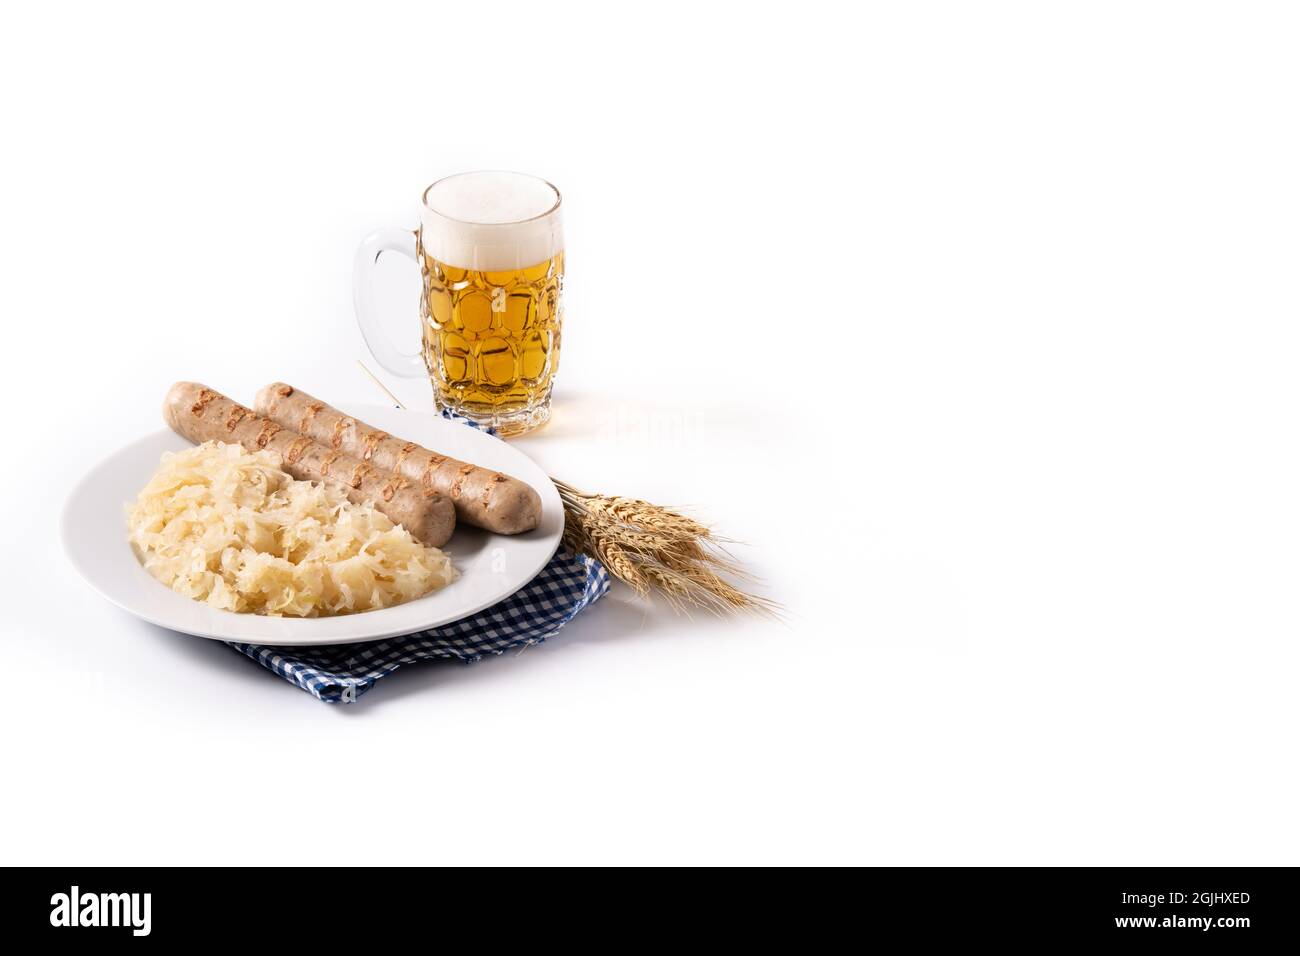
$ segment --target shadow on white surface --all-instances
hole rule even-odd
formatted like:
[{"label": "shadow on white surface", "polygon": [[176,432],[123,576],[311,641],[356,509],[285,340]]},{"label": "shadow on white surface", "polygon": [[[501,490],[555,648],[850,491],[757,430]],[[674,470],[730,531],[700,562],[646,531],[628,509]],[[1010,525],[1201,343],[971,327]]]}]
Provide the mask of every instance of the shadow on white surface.
[{"label": "shadow on white surface", "polygon": [[[204,680],[206,675],[216,672],[222,676],[239,678],[243,674],[253,673],[256,678],[268,677],[278,684],[286,685],[284,680],[221,641],[195,637],[143,621],[121,612],[139,626],[140,631],[154,641],[161,651],[196,667],[189,676],[196,681]],[[290,684],[291,689],[298,690]]]},{"label": "shadow on white surface", "polygon": [[437,693],[444,687],[464,682],[519,677],[519,672],[508,665],[516,658],[526,659],[575,651],[586,645],[614,642],[622,644],[646,639],[659,640],[669,637],[673,630],[677,630],[677,639],[681,639],[680,629],[662,615],[672,613],[658,608],[650,609],[633,601],[607,596],[570,622],[554,637],[541,644],[508,651],[501,655],[490,655],[471,665],[458,660],[434,661],[404,666],[384,679],[353,706],[331,708],[355,715],[370,713],[387,702],[395,702],[416,695]]},{"label": "shadow on white surface", "polygon": [[547,442],[574,439],[594,443],[606,452],[613,448],[642,446],[660,449],[697,446],[719,430],[726,430],[733,439],[737,430],[749,426],[751,431],[761,434],[765,418],[754,414],[753,408],[739,402],[726,400],[684,404],[680,401],[648,399],[635,393],[616,395],[578,390],[560,390],[553,399],[551,419],[544,428],[513,440],[522,450],[544,447]]},{"label": "shadow on white surface", "polygon": [[397,700],[423,693],[436,693],[442,685],[465,680],[477,680],[495,674],[504,677],[517,671],[497,666],[519,656],[536,656],[601,642],[637,640],[653,634],[658,640],[671,630],[680,630],[680,621],[667,609],[639,604],[633,599],[609,595],[577,617],[545,643],[486,657],[472,666],[456,660],[430,661],[405,666],[387,677],[353,705],[327,705],[313,700],[303,691],[220,641],[197,638],[134,619],[140,630],[163,653],[193,666],[186,678],[200,685],[207,683],[211,691],[196,687],[197,693],[222,693],[221,683],[228,679],[246,682],[249,690],[260,684],[279,689],[275,692],[301,696],[324,709],[353,715],[367,713],[386,700]]}]

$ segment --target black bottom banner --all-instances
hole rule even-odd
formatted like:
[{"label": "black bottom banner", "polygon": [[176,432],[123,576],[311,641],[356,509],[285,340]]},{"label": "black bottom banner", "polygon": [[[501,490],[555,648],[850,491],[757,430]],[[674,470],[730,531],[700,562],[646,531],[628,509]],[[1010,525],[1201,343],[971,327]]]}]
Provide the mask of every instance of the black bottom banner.
[{"label": "black bottom banner", "polygon": [[565,937],[593,941],[597,927],[604,936],[624,925],[638,944],[735,943],[746,938],[811,943],[848,933],[867,941],[901,935],[917,943],[932,941],[1203,945],[1230,948],[1285,945],[1296,935],[1295,872],[1291,869],[1158,869],[996,868],[831,870],[812,877],[807,871],[615,871],[589,884],[582,871],[504,877],[489,871],[420,869],[47,869],[11,869],[3,905],[8,929],[47,940],[137,946],[159,941],[283,938],[303,943],[327,926],[355,942],[393,934],[418,933],[436,946],[430,925],[488,924],[494,944],[540,931],[541,920],[565,919]]}]

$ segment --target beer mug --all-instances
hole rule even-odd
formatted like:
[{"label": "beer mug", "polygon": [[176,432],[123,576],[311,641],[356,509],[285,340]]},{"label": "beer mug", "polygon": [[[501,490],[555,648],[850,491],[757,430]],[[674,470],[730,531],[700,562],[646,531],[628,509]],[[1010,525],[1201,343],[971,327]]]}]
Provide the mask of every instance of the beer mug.
[{"label": "beer mug", "polygon": [[[425,190],[419,230],[381,229],[365,237],[354,263],[354,307],[364,339],[379,364],[395,375],[406,377],[430,376],[435,406],[495,428],[502,435],[518,434],[542,425],[549,419],[552,388],[560,357],[564,261],[559,190],[545,180],[516,172],[468,172],[439,180]],[[375,315],[372,286],[374,266],[381,254],[392,251],[409,256],[420,265],[423,283],[420,303],[421,351],[405,353],[382,331]]]}]

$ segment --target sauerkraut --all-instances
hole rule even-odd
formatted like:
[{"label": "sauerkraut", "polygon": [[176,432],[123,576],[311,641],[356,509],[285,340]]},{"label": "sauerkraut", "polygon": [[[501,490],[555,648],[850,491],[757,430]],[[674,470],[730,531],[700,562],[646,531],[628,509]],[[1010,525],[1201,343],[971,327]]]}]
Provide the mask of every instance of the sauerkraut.
[{"label": "sauerkraut", "polygon": [[193,599],[230,611],[304,617],[360,612],[399,604],[445,586],[458,576],[448,557],[439,549],[425,546],[368,503],[352,504],[340,490],[318,483],[296,480],[282,470],[280,457],[271,451],[248,452],[238,445],[211,441],[189,450],[164,454],[158,470],[128,510],[129,538],[146,569],[163,584]]}]

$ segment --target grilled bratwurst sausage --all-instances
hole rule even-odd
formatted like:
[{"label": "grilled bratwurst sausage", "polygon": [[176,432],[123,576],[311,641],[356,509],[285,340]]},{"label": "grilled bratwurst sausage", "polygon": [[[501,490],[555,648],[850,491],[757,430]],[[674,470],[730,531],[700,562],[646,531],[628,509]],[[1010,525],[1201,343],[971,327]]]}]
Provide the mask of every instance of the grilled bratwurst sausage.
[{"label": "grilled bratwurst sausage", "polygon": [[444,495],[452,500],[459,521],[499,533],[513,534],[534,529],[541,519],[541,498],[531,486],[521,480],[442,455],[410,442],[403,441],[347,416],[327,404],[287,384],[276,382],[263,388],[256,396],[255,407],[259,414],[333,449],[415,481],[425,495]]},{"label": "grilled bratwurst sausage", "polygon": [[279,424],[260,417],[225,396],[198,383],[178,382],[169,389],[163,405],[163,417],[172,429],[195,444],[210,440],[237,442],[250,452],[266,448],[281,454],[283,469],[296,479],[326,482],[341,489],[353,503],[368,501],[395,523],[403,525],[415,539],[435,548],[448,542],[455,525],[454,507],[446,497],[427,494],[412,481],[397,474],[347,456]]}]

